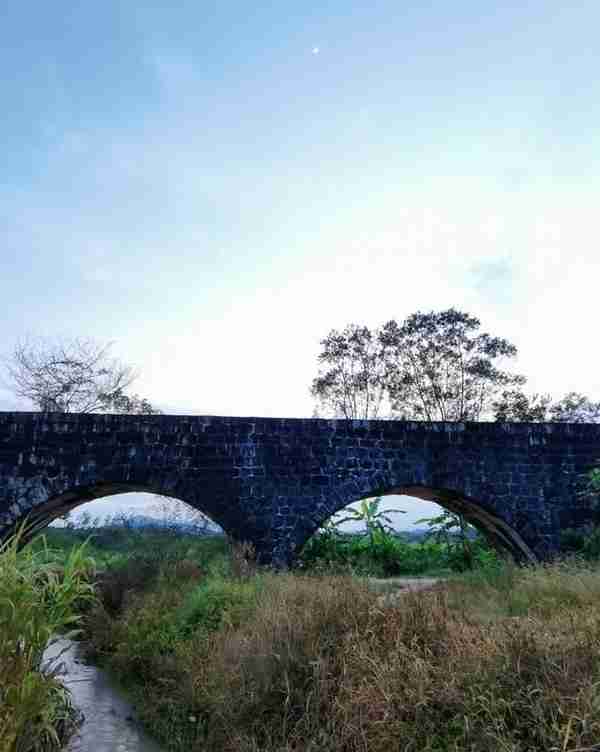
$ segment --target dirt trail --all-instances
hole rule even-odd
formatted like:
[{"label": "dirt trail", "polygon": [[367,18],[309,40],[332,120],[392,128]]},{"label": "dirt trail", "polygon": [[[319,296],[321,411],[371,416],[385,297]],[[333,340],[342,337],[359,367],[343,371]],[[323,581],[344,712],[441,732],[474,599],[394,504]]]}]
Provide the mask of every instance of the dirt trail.
[{"label": "dirt trail", "polygon": [[368,578],[368,585],[381,594],[379,600],[382,603],[393,604],[401,597],[408,592],[416,592],[429,589],[444,580],[442,578],[422,577],[424,578],[401,577],[394,577],[385,579],[373,578]]}]

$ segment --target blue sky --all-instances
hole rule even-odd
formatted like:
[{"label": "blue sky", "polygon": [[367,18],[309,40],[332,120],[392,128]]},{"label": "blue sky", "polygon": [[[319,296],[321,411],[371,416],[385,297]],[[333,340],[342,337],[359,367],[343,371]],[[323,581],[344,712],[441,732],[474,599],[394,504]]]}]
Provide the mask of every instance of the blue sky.
[{"label": "blue sky", "polygon": [[[5,351],[23,334],[84,335],[114,341],[115,354],[141,368],[138,390],[167,410],[216,414],[305,416],[313,412],[309,392],[319,340],[330,328],[354,321],[373,325],[414,312],[454,305],[479,315],[487,328],[514,341],[520,348],[519,366],[533,388],[558,394],[576,388],[600,400],[600,374],[591,340],[597,319],[600,134],[600,7],[597,2],[507,2],[233,3],[163,2],[45,3],[5,0],[0,11],[1,104],[0,223],[3,314],[0,330]],[[0,408],[15,405],[0,384]]]}]

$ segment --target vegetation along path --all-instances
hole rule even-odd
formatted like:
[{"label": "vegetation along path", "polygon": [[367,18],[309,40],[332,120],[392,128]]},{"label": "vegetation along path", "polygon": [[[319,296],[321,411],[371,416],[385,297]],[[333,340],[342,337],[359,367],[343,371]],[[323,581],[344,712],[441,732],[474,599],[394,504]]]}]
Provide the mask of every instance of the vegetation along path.
[{"label": "vegetation along path", "polygon": [[[206,537],[116,526],[91,529],[48,529],[46,537],[20,549],[15,541],[0,553],[0,752],[55,752],[68,743],[72,752],[89,749],[161,749],[167,752],[385,752],[454,751],[485,752],[573,752],[596,748],[600,742],[600,707],[596,700],[600,674],[600,572],[597,562],[600,536],[596,530],[586,540],[570,536],[574,557],[554,564],[518,567],[500,558],[447,514],[434,520],[433,536],[412,544],[387,529],[373,501],[366,534],[341,534],[334,526],[316,536],[303,551],[296,569],[279,573],[254,565],[249,548],[230,546],[224,536]],[[105,673],[73,662],[72,648],[62,657],[70,666],[65,682],[45,668],[42,657],[49,638],[81,639],[79,650]],[[74,705],[82,707],[88,723],[76,729]],[[141,725],[159,747],[144,737],[130,719],[133,707]],[[113,680],[127,698],[127,706],[114,696]]]}]

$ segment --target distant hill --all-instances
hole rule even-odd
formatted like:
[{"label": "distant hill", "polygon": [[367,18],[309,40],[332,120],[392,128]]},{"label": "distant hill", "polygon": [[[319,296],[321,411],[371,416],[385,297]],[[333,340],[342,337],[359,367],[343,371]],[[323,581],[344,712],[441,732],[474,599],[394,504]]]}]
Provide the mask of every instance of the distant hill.
[{"label": "distant hill", "polygon": [[215,535],[223,533],[222,529],[217,525],[207,520],[206,524],[199,525],[192,522],[180,520],[165,520],[157,517],[141,514],[131,514],[118,518],[108,518],[103,521],[96,519],[92,521],[90,525],[86,525],[85,520],[80,520],[76,522],[75,527],[84,529],[88,527],[93,528],[102,528],[113,527],[137,529],[170,529],[179,531],[183,533],[202,535]]}]

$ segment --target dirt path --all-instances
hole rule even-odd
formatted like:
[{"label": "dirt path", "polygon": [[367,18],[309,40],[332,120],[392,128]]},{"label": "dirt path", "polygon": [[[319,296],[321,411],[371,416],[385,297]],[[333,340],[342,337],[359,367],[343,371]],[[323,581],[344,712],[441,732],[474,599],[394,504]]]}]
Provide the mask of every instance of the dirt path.
[{"label": "dirt path", "polygon": [[403,595],[409,592],[415,592],[428,589],[443,581],[443,578],[422,577],[424,578],[401,577],[386,578],[388,579],[370,578],[367,579],[369,586],[377,592],[381,593],[380,600],[381,603],[393,604]]}]

